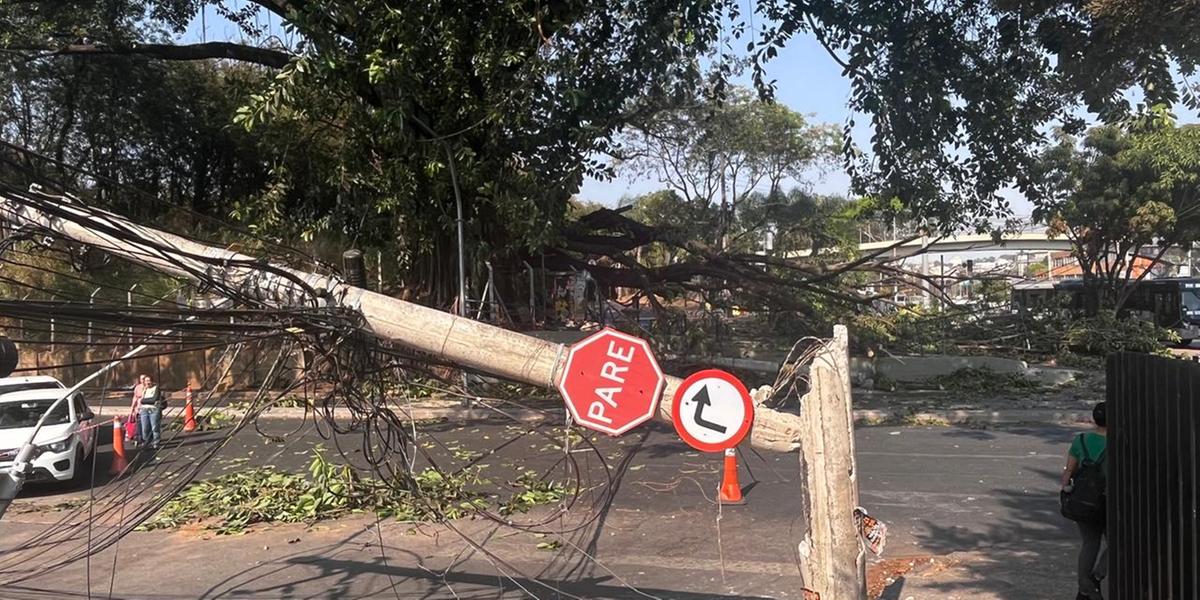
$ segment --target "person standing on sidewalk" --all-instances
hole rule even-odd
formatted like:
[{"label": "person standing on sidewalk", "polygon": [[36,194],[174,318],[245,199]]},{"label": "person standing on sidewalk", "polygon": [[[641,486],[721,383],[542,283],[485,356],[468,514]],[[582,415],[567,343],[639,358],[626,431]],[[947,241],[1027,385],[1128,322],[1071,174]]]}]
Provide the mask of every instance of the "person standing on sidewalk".
[{"label": "person standing on sidewalk", "polygon": [[158,449],[161,435],[160,431],[162,410],[164,402],[159,388],[148,375],[142,375],[144,387],[142,393],[139,412],[142,443],[153,449]]},{"label": "person standing on sidewalk", "polygon": [[1078,559],[1078,593],[1075,600],[1103,600],[1100,583],[1107,574],[1107,546],[1101,551],[1102,542],[1106,542],[1104,500],[1105,479],[1104,460],[1107,438],[1105,403],[1100,401],[1093,409],[1094,431],[1079,434],[1074,439],[1070,447],[1061,480],[1064,515],[1076,521],[1083,541]]},{"label": "person standing on sidewalk", "polygon": [[141,400],[144,392],[146,375],[139,375],[136,383],[133,388],[132,397],[131,408],[127,422],[132,422],[134,434],[126,438],[136,444],[141,440],[140,411]]}]

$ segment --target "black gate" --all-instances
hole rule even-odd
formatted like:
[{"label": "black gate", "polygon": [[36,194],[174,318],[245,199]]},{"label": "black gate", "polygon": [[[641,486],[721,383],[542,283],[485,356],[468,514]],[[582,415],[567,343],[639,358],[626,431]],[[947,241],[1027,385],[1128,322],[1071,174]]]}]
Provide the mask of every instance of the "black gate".
[{"label": "black gate", "polygon": [[1110,597],[1115,600],[1192,600],[1200,597],[1200,555],[1198,551],[1197,495],[1200,442],[1200,364],[1190,361],[1123,352],[1109,357],[1107,367],[1109,496],[1108,515]]}]

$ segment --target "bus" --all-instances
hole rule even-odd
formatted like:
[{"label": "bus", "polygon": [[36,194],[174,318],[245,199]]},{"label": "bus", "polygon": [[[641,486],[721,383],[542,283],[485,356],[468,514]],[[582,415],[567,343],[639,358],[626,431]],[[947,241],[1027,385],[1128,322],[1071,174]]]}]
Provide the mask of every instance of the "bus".
[{"label": "bus", "polygon": [[[1138,284],[1122,309],[1122,314],[1152,322],[1164,328],[1174,330],[1185,344],[1200,338],[1200,278],[1158,278],[1144,280]],[[1069,279],[1055,282],[1046,281],[1014,284],[1012,288],[1012,308],[1016,313],[1037,309],[1055,309],[1078,313],[1084,310],[1084,287],[1082,279]]]}]

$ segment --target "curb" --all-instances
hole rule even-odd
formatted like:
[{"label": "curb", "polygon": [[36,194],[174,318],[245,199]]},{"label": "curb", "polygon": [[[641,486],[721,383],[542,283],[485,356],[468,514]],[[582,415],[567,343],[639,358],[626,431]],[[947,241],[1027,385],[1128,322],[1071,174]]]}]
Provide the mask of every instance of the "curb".
[{"label": "curb", "polygon": [[[509,420],[526,423],[534,423],[549,420],[560,420],[565,412],[560,409],[542,411],[527,409],[504,410],[500,411],[491,409],[436,406],[411,406],[400,409],[411,419],[418,420],[446,419],[465,422],[498,419]],[[300,420],[306,417],[306,409],[298,407],[277,407],[262,413],[259,418],[271,420]],[[164,411],[163,421],[183,416],[183,407],[173,406]],[[335,408],[333,412],[336,419],[348,419],[352,417],[351,410],[344,408]],[[122,409],[118,411],[109,406],[109,411],[95,410],[97,416],[102,418],[105,414],[123,416],[129,411]],[[218,406],[208,410],[222,410],[240,418],[245,412]],[[312,418],[312,411],[307,411],[308,418]],[[198,410],[197,413],[206,413],[207,410]]]},{"label": "curb", "polygon": [[1061,425],[1090,424],[1092,415],[1090,410],[1023,409],[1001,410],[974,409],[914,412],[894,409],[859,409],[853,411],[855,424],[861,426],[908,424],[917,425],[935,425],[942,424],[959,425],[982,424],[1046,424]]},{"label": "curb", "polygon": [[[512,420],[527,423],[534,423],[558,418],[563,412],[559,410],[538,411],[527,409],[505,410],[479,409],[456,407],[426,407],[414,406],[402,409],[409,419],[418,420],[447,419],[454,421],[483,421],[495,419]],[[305,417],[305,410],[301,408],[275,408],[261,414],[259,418],[278,420],[297,420]],[[341,419],[352,417],[348,408],[334,408],[334,418]],[[242,411],[236,411],[239,415]],[[307,414],[312,415],[311,411]]]},{"label": "curb", "polygon": [[[1022,409],[1004,410],[973,409],[913,412],[902,409],[855,409],[853,413],[855,425],[860,427],[877,426],[919,425],[1026,424],[1078,425],[1091,424],[1091,410]],[[462,422],[497,420],[508,420],[526,423],[536,423],[546,421],[565,421],[565,411],[560,408],[543,410],[515,409],[501,411],[484,408],[466,408],[459,406],[410,406],[403,409],[412,420],[443,419]],[[277,420],[297,420],[305,418],[305,409],[293,407],[277,407],[261,414],[260,419]],[[172,406],[165,411],[164,420],[182,416],[182,406]],[[334,408],[334,418],[349,419],[352,415],[347,408]],[[243,411],[222,409],[240,417]],[[102,412],[117,412],[123,415],[124,411],[111,411],[111,406],[109,411],[97,411],[97,416],[103,416]]]}]

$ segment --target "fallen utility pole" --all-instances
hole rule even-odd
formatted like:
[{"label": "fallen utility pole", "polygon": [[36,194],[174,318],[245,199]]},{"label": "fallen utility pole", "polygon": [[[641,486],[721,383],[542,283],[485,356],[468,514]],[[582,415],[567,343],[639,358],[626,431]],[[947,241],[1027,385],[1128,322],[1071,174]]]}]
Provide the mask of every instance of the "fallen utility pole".
[{"label": "fallen utility pole", "polygon": [[801,576],[807,588],[820,593],[821,598],[858,600],[866,597],[865,550],[852,513],[859,504],[848,359],[848,332],[844,325],[836,325],[833,339],[817,352],[809,369],[810,390],[801,400],[802,439],[800,485],[806,515],[804,537],[798,547]]},{"label": "fallen utility pole", "polygon": [[[70,220],[38,210],[17,199],[0,196],[0,216],[18,226],[26,224],[52,231],[63,238],[82,243],[145,266],[180,277],[195,279],[197,272],[274,306],[295,306],[311,298],[308,289],[323,290],[330,301],[360,311],[371,333],[378,337],[459,365],[511,380],[554,389],[566,358],[565,346],[346,284],[339,279],[272,264],[272,271],[260,269],[261,260],[134,223],[123,217],[82,206],[71,198],[38,194],[44,199],[58,203],[57,210],[75,215]],[[790,453],[799,450],[802,421],[798,416],[758,407],[750,442],[757,448]],[[669,376],[656,418],[667,422],[671,421],[671,400],[681,379]],[[117,238],[104,232],[117,225],[146,243]]]},{"label": "fallen utility pole", "polygon": [[[174,276],[196,279],[198,272],[246,295],[277,306],[294,306],[311,299],[310,290],[322,290],[327,301],[360,311],[371,333],[378,337],[462,366],[512,380],[555,390],[568,354],[565,346],[348,285],[336,278],[273,265],[269,271],[252,257],[139,225],[119,216],[83,206],[73,199],[31,192],[55,204],[55,210],[73,216],[67,218],[41,211],[20,200],[0,194],[0,215],[18,226],[27,224]],[[833,340],[818,353],[811,370],[811,391],[803,397],[801,415],[784,413],[757,404],[750,440],[755,448],[780,452],[799,452],[802,467],[801,500],[806,533],[799,549],[805,586],[828,600],[865,598],[864,556],[852,515],[857,502],[857,478],[853,447],[846,329],[838,325]],[[670,423],[674,394],[682,380],[669,375],[656,418]],[[107,233],[115,226],[134,235],[118,238]]]}]

